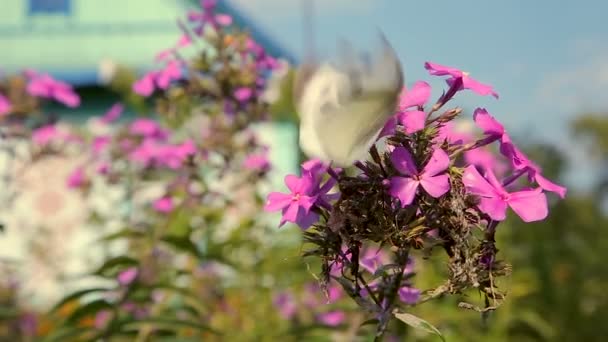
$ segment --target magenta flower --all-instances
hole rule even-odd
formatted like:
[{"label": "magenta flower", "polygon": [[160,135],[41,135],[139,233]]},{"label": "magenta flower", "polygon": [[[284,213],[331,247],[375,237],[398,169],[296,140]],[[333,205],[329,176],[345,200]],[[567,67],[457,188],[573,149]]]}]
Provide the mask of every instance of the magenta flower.
[{"label": "magenta flower", "polygon": [[399,109],[404,111],[412,107],[423,107],[428,100],[431,94],[431,88],[429,84],[423,81],[416,81],[413,85],[409,91],[404,87],[400,96]]},{"label": "magenta flower", "polygon": [[153,206],[153,207],[157,212],[165,214],[172,212],[174,208],[174,204],[172,198],[167,196],[158,199],[154,201]]},{"label": "magenta flower", "polygon": [[245,102],[249,100],[252,97],[253,93],[252,89],[247,87],[238,87],[234,92],[234,97],[240,102]]},{"label": "magenta flower", "polygon": [[426,62],[425,67],[431,75],[440,76],[452,76],[445,81],[451,86],[458,79],[462,79],[462,84],[459,90],[468,89],[480,95],[484,96],[491,95],[498,99],[498,94],[493,90],[492,86],[481,83],[469,76],[469,73],[450,67],[445,66],[430,62]]},{"label": "magenta flower", "polygon": [[397,119],[399,123],[403,126],[407,134],[412,134],[421,130],[424,129],[425,125],[426,117],[426,113],[422,111],[418,110],[413,110],[411,111],[405,111],[397,114]]},{"label": "magenta flower", "polygon": [[483,169],[492,169],[496,171],[499,175],[504,173],[506,170],[506,165],[500,160],[496,158],[496,155],[489,150],[481,147],[475,149],[464,152],[464,159],[467,164],[479,166]]},{"label": "magenta flower", "polygon": [[123,111],[124,111],[124,105],[120,103],[116,103],[101,117],[101,121],[107,124],[114,122],[121,116]]},{"label": "magenta flower", "polygon": [[60,132],[55,125],[50,124],[36,129],[32,132],[32,139],[34,143],[40,146],[44,146],[50,143],[54,140],[65,137],[65,135]]},{"label": "magenta flower", "polygon": [[478,208],[492,219],[498,221],[505,220],[507,207],[510,207],[523,221],[528,222],[543,220],[548,214],[547,200],[545,195],[540,188],[529,190],[524,190],[511,193],[507,192],[491,170],[486,170],[486,178],[480,175],[476,168],[473,165],[466,167],[462,179],[467,191],[480,197],[480,201]]},{"label": "magenta flower", "polygon": [[147,73],[140,79],[133,83],[133,91],[138,94],[145,97],[150,96],[154,92],[155,88],[155,80],[157,76],[157,72],[153,71]]},{"label": "magenta flower", "polygon": [[192,22],[197,23],[197,26],[193,29],[196,34],[201,35],[203,31],[205,24],[208,24],[215,28],[219,26],[228,26],[232,24],[232,17],[228,15],[224,14],[214,14],[216,4],[216,0],[201,0],[200,4],[203,9],[203,12],[196,11],[192,11],[188,13],[187,17],[188,21]]},{"label": "magenta flower", "polygon": [[12,106],[9,100],[4,95],[0,94],[0,116],[3,116],[7,114],[12,110]]},{"label": "magenta flower", "polygon": [[306,229],[319,219],[319,215],[311,210],[318,197],[318,193],[314,193],[315,181],[310,174],[303,174],[301,178],[294,175],[287,175],[285,178],[285,183],[291,192],[288,194],[273,192],[268,195],[266,204],[264,208],[265,211],[275,211],[282,210],[282,218],[280,222],[279,227],[285,224],[285,222],[292,222],[298,224],[302,229]]},{"label": "magenta flower", "polygon": [[155,120],[144,118],[140,118],[135,120],[130,124],[129,128],[129,132],[134,135],[137,135],[148,138],[160,139],[164,139],[167,137],[167,133],[163,130]]},{"label": "magenta flower", "polygon": [[97,155],[104,152],[110,144],[111,142],[111,137],[109,136],[98,136],[93,139],[92,146],[93,153]]},{"label": "magenta flower", "polygon": [[390,259],[382,249],[367,248],[363,255],[360,259],[359,263],[364,269],[372,274],[376,272],[379,267],[390,262]]},{"label": "magenta flower", "polygon": [[269,170],[271,166],[270,162],[268,158],[268,152],[264,151],[263,153],[253,154],[249,154],[244,161],[243,165],[246,169],[258,172],[265,172]]},{"label": "magenta flower", "polygon": [[435,149],[430,159],[422,171],[418,171],[413,159],[408,150],[402,147],[396,147],[391,155],[391,160],[396,169],[404,176],[399,176],[391,177],[389,182],[390,188],[389,193],[400,200],[402,207],[412,204],[418,188],[420,184],[429,195],[436,198],[441,196],[447,192],[450,188],[449,179],[448,175],[444,174],[448,167],[450,161],[448,156],[441,148]]},{"label": "magenta flower", "polygon": [[132,283],[136,278],[139,272],[138,273],[138,268],[133,266],[134,267],[130,267],[123,271],[118,274],[117,279],[119,284],[123,286],[126,286]]},{"label": "magenta flower", "polygon": [[420,290],[413,287],[408,286],[404,286],[400,288],[398,292],[400,300],[404,303],[409,304],[414,304],[419,300],[421,292]]},{"label": "magenta flower", "polygon": [[[329,193],[336,184],[336,178],[330,177],[323,184],[324,177],[330,170],[329,164],[327,164],[318,159],[311,159],[301,164],[301,171],[303,175],[308,174],[313,179],[314,185],[314,193],[318,193],[318,196],[316,204],[329,210],[331,207],[330,202],[339,199],[340,195],[339,193]],[[335,174],[339,174],[342,170],[338,168],[332,168],[331,171]]]},{"label": "magenta flower", "polygon": [[73,108],[79,106],[80,102],[79,96],[75,93],[70,85],[64,82],[56,80],[47,74],[41,74],[31,71],[26,73],[26,76],[28,76],[29,80],[26,90],[30,95],[43,98],[53,99],[68,106]]},{"label": "magenta flower", "polygon": [[325,325],[334,327],[338,326],[343,323],[346,319],[346,315],[343,311],[335,310],[336,311],[325,312],[327,313],[322,313],[317,316],[318,321]]},{"label": "magenta flower", "polygon": [[67,186],[72,189],[81,187],[86,181],[85,171],[83,167],[78,167],[69,174],[67,181]]},{"label": "magenta flower", "polygon": [[95,328],[100,330],[105,328],[112,318],[113,314],[111,310],[105,309],[106,310],[101,310],[96,313],[94,323]]},{"label": "magenta flower", "polygon": [[153,156],[156,160],[159,165],[167,166],[172,169],[176,169],[180,168],[188,157],[194,155],[196,152],[196,147],[191,140],[188,140],[183,143],[178,145],[172,145],[158,146],[153,152]]},{"label": "magenta flower", "polygon": [[564,187],[554,183],[542,176],[540,167],[534,163],[521,151],[514,145],[510,137],[502,124],[501,124],[483,108],[477,108],[474,113],[474,121],[484,132],[490,142],[496,140],[500,141],[500,152],[509,159],[514,169],[518,171],[527,172],[530,180],[536,182],[543,190],[556,193],[562,198],[565,197],[567,189]]},{"label": "magenta flower", "polygon": [[460,144],[467,143],[473,140],[473,135],[467,132],[459,131],[455,128],[454,122],[448,122],[439,127],[438,133],[434,140],[435,143],[441,145],[445,140],[450,144]]},{"label": "magenta flower", "polygon": [[284,291],[274,296],[273,302],[274,306],[278,309],[283,319],[288,320],[294,317],[297,309],[297,305],[294,296],[289,292]]}]

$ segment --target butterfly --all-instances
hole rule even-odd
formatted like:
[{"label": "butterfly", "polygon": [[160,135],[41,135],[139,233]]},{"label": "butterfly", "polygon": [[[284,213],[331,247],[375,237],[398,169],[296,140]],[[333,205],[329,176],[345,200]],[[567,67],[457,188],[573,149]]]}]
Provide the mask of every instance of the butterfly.
[{"label": "butterfly", "polygon": [[401,65],[394,50],[384,36],[380,33],[381,47],[371,59],[368,55],[356,54],[348,42],[344,42],[337,63],[327,61],[317,65],[306,62],[296,70],[294,89],[294,102],[300,118],[300,147],[307,156],[333,162],[336,166],[349,166],[358,160],[365,159],[370,148],[375,142],[386,121],[394,114],[400,92],[404,82]]}]

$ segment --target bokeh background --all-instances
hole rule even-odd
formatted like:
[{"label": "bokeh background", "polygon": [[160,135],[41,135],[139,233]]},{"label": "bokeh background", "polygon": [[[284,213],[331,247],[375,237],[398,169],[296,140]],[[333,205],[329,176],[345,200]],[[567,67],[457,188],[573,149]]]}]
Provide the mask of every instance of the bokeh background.
[{"label": "bokeh background", "polygon": [[[604,19],[608,4],[600,0],[559,3],[550,0],[494,2],[466,0],[457,2],[369,0],[219,0],[218,10],[233,17],[235,24],[249,31],[268,53],[296,66],[313,50],[319,56],[332,56],[338,39],[345,38],[362,48],[371,49],[377,28],[383,31],[403,62],[407,85],[425,77],[424,61],[456,66],[495,86],[501,100],[464,94],[458,98],[465,111],[484,106],[502,121],[518,142],[541,164],[547,175],[569,187],[567,199],[554,203],[547,221],[525,225],[514,219],[501,226],[498,237],[502,255],[513,264],[513,274],[504,284],[509,296],[505,304],[485,321],[476,313],[457,309],[457,299],[447,298],[414,308],[417,313],[439,327],[449,341],[604,341],[608,336],[608,222],[608,29]],[[5,0],[0,3],[0,71],[4,77],[29,68],[46,72],[75,86],[83,105],[73,109],[49,103],[45,110],[70,125],[90,127],[92,116],[99,116],[118,100],[127,105],[121,121],[154,111],[153,106],[130,91],[133,80],[155,67],[154,55],[174,43],[181,33],[176,21],[199,2],[179,0]],[[12,154],[2,153],[0,167],[6,188],[18,186],[15,192],[1,199],[0,276],[6,286],[0,317],[7,342],[16,313],[23,322],[22,312],[40,315],[68,292],[88,286],[90,280],[79,278],[108,255],[124,252],[126,246],[118,244],[89,254],[92,242],[121,225],[118,212],[126,197],[122,188],[99,186],[98,194],[83,201],[78,193],[65,187],[65,180],[80,161],[76,158],[52,158],[20,169],[21,183],[14,184]],[[273,169],[261,192],[282,187],[282,176],[296,171],[301,158],[297,143],[297,118],[290,103],[288,81],[277,85],[279,98],[271,108],[272,121],[255,128],[269,148]],[[272,308],[272,291],[294,287],[312,277],[306,264],[297,260],[301,250],[299,231],[294,227],[274,228],[278,217],[265,217],[269,227],[260,243],[273,246],[264,250],[279,254],[275,261],[266,260],[257,272],[266,272],[270,278],[260,295],[251,295],[259,305]],[[415,284],[421,288],[432,286],[441,275],[427,267]],[[403,333],[402,340],[435,340],[431,336],[411,331]],[[249,335],[250,340],[271,336],[272,323]],[[251,305],[230,313],[251,321]],[[107,216],[102,221],[89,219],[91,207]],[[313,337],[322,340],[333,336],[331,330],[323,329]],[[292,336],[313,340],[312,335],[292,331]],[[18,290],[5,284],[19,283]],[[440,81],[430,81],[439,90]]]}]

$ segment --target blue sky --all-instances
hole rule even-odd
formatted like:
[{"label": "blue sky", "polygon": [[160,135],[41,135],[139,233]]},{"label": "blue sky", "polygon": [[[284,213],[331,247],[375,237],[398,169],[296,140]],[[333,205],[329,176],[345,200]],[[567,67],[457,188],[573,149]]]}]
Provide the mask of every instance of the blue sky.
[{"label": "blue sky", "polygon": [[[604,20],[608,9],[608,2],[587,0],[573,2],[542,0],[533,1],[515,0],[501,2],[474,0],[447,1],[365,0],[315,0],[315,25],[317,49],[321,54],[331,55],[335,50],[336,40],[344,36],[362,48],[374,48],[373,41],[376,26],[381,29],[395,48],[404,65],[406,80],[409,84],[419,79],[431,80],[422,66],[426,60],[463,69],[479,80],[493,85],[500,95],[500,100],[469,95],[460,96],[458,103],[466,109],[473,109],[478,106],[485,107],[501,121],[513,135],[523,140],[556,142],[578,165],[585,159],[581,151],[570,148],[567,126],[570,120],[582,112],[608,110],[608,26]],[[303,50],[301,0],[229,0],[281,44],[298,56],[302,56]],[[588,166],[582,179],[571,172],[568,179],[582,187],[589,184],[588,178],[593,166]],[[440,93],[442,84],[438,81],[432,83]]]}]

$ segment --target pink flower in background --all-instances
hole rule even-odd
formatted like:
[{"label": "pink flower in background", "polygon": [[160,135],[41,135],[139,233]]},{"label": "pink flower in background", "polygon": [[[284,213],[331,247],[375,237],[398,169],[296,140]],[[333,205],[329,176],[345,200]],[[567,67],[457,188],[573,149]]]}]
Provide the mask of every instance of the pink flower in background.
[{"label": "pink flower in background", "polygon": [[275,295],[273,301],[274,306],[278,309],[283,319],[289,320],[295,316],[297,308],[295,299],[293,295],[289,292],[285,291]]},{"label": "pink flower in background", "polygon": [[135,120],[131,123],[129,127],[129,131],[131,134],[138,135],[142,136],[146,138],[159,139],[165,139],[167,136],[167,132],[163,130],[160,126],[155,120],[146,118],[140,118]]},{"label": "pink flower in background", "polygon": [[192,41],[189,35],[187,34],[183,34],[177,42],[176,45],[170,48],[163,50],[162,50],[156,55],[155,60],[155,61],[159,62],[168,60],[176,51],[180,48],[186,47],[192,43]]},{"label": "pink flower in background", "polygon": [[83,167],[78,167],[68,176],[67,183],[68,188],[72,189],[81,187],[86,181],[85,171]]},{"label": "pink flower in background", "polygon": [[52,125],[48,125],[35,129],[32,133],[32,139],[35,144],[42,146],[44,146],[48,144],[52,141],[56,139],[63,138],[64,134],[59,131],[56,126],[51,124]]},{"label": "pink flower in background", "polygon": [[240,102],[245,102],[249,100],[252,97],[253,93],[252,89],[247,87],[240,87],[236,89],[234,93],[234,97]]},{"label": "pink flower in background", "polygon": [[56,80],[47,74],[40,74],[30,71],[25,73],[29,80],[26,90],[30,95],[43,98],[53,99],[68,106],[73,108],[79,106],[80,102],[79,96],[73,91],[72,86],[64,82]]},{"label": "pink flower in background", "polygon": [[92,149],[94,154],[99,154],[103,152],[107,149],[111,142],[111,137],[109,136],[98,136],[93,139],[92,145]]},{"label": "pink flower in background", "polygon": [[193,140],[188,140],[183,143],[178,145],[170,145],[158,146],[155,151],[155,155],[153,156],[157,161],[159,165],[166,166],[172,169],[176,169],[180,168],[188,157],[194,155],[196,152],[196,147],[192,141]]},{"label": "pink flower in background", "polygon": [[404,111],[412,107],[420,107],[425,105],[429,98],[431,94],[431,88],[429,84],[423,81],[416,81],[410,90],[408,90],[404,87],[401,93],[399,103],[399,109]]},{"label": "pink flower in background", "polygon": [[12,106],[9,100],[4,95],[0,94],[0,116],[3,116],[7,114],[12,110]]},{"label": "pink flower in background", "polygon": [[258,172],[266,172],[272,167],[268,158],[268,151],[263,151],[265,152],[254,154],[248,155],[244,161],[243,165],[246,169]]},{"label": "pink flower in background", "polygon": [[480,95],[484,96],[491,95],[498,99],[498,94],[493,90],[492,86],[481,83],[469,76],[469,73],[450,67],[445,66],[430,62],[426,62],[425,67],[431,75],[440,76],[452,76],[446,80],[450,86],[458,79],[462,79],[462,87],[458,90],[468,89]]},{"label": "pink flower in background", "polygon": [[293,175],[287,175],[284,181],[291,193],[287,194],[277,192],[273,192],[268,195],[264,210],[269,212],[281,210],[283,214],[279,227],[283,225],[287,222],[292,222],[298,224],[302,229],[306,229],[319,219],[319,215],[311,210],[319,195],[315,191],[315,181],[308,173],[300,177]]},{"label": "pink flower in background", "polygon": [[200,4],[204,11],[190,11],[187,16],[188,21],[198,24],[196,25],[193,31],[199,35],[202,35],[205,24],[208,24],[215,28],[219,26],[228,26],[232,24],[232,17],[226,14],[215,14],[216,0],[201,0]]},{"label": "pink flower in background", "polygon": [[138,94],[142,96],[150,96],[154,92],[155,88],[155,80],[157,76],[157,72],[153,71],[147,73],[140,79],[133,83],[133,91]]},{"label": "pink flower in background", "polygon": [[172,60],[167,63],[165,67],[158,72],[156,78],[156,82],[157,86],[161,89],[167,89],[172,81],[178,80],[182,77],[181,64],[178,60]]},{"label": "pink flower in background", "polygon": [[438,134],[434,140],[434,143],[441,144],[445,141],[451,144],[460,144],[467,143],[474,140],[473,135],[467,132],[457,130],[453,122],[447,122],[440,127]]},{"label": "pink flower in background", "polygon": [[500,160],[496,156],[496,155],[486,148],[481,147],[471,150],[464,152],[464,159],[467,164],[479,166],[483,169],[492,169],[499,174],[503,174],[506,170],[506,165]]},{"label": "pink flower in background", "polygon": [[523,221],[529,222],[542,220],[548,216],[547,200],[545,195],[540,188],[529,190],[524,190],[511,193],[507,192],[491,170],[487,170],[485,178],[481,176],[475,167],[471,165],[465,169],[462,179],[467,191],[480,197],[479,209],[490,216],[490,218],[497,221],[503,221],[506,217],[507,206],[511,208]]},{"label": "pink flower in background", "polygon": [[391,260],[382,249],[372,248],[367,248],[363,255],[360,259],[360,265],[366,270],[372,274],[376,272],[379,267],[389,262]]},{"label": "pink flower in background", "polygon": [[390,194],[400,200],[403,207],[410,205],[413,201],[419,186],[422,186],[429,195],[436,198],[441,196],[447,192],[450,188],[449,180],[448,176],[443,173],[447,170],[450,161],[448,155],[441,149],[435,149],[430,159],[422,171],[418,171],[413,159],[408,150],[402,147],[396,147],[391,155],[391,160],[396,169],[404,176],[395,176],[390,179]]},{"label": "pink flower in background", "polygon": [[414,304],[419,300],[421,292],[420,290],[413,287],[408,286],[404,286],[400,288],[398,292],[400,300],[404,303],[409,304]]},{"label": "pink flower in background", "polygon": [[138,268],[133,266],[134,267],[130,267],[123,271],[118,274],[117,279],[118,283],[123,286],[126,286],[132,283],[136,278],[139,272],[138,273]]},{"label": "pink flower in background", "polygon": [[112,317],[112,311],[107,309],[105,310],[98,311],[95,317],[94,325],[96,329],[104,329],[110,321]]},{"label": "pink flower in background", "polygon": [[101,117],[101,121],[107,124],[114,122],[121,116],[124,110],[124,105],[121,103],[116,103]]},{"label": "pink flower in background", "polygon": [[174,208],[174,204],[172,198],[167,196],[165,196],[154,201],[153,206],[153,207],[157,212],[165,214],[172,212]]},{"label": "pink flower in background", "polygon": [[334,327],[339,325],[343,323],[346,319],[346,315],[343,311],[335,310],[336,311],[332,311],[320,314],[317,317],[318,321],[322,323],[323,324]]},{"label": "pink flower in background", "polygon": [[107,162],[101,162],[98,166],[97,165],[96,172],[103,175],[107,175],[110,171],[110,164]]}]

